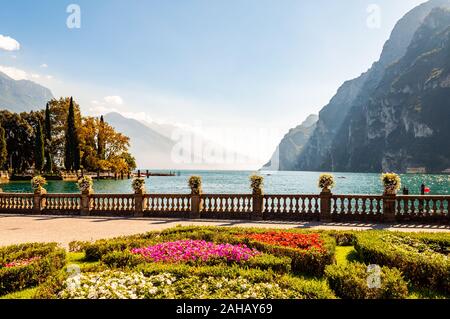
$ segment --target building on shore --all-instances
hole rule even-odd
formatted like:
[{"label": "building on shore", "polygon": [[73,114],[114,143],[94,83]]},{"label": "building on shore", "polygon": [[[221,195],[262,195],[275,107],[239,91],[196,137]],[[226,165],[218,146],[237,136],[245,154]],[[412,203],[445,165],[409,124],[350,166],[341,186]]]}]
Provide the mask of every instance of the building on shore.
[{"label": "building on shore", "polygon": [[407,168],[407,169],[406,173],[409,174],[426,174],[427,170],[426,171],[426,167],[416,167],[414,168]]}]

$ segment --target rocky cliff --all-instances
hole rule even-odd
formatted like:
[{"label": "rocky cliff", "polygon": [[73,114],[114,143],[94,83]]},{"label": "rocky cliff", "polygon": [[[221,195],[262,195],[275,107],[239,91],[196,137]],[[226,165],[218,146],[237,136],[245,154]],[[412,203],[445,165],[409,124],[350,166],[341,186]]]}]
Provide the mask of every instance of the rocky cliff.
[{"label": "rocky cliff", "polygon": [[[392,109],[392,104],[385,105],[382,112],[373,105],[386,102],[378,99],[384,94],[392,93],[394,81],[393,75],[416,76],[411,69],[407,75],[402,73],[408,64],[414,69],[413,62],[434,45],[438,48],[437,43],[427,45],[420,38],[426,28],[430,29],[428,35],[434,35],[441,30],[437,25],[430,27],[430,21],[442,19],[441,23],[446,24],[443,13],[440,17],[431,18],[430,14],[437,17],[442,10],[432,11],[436,8],[450,8],[450,0],[432,0],[415,8],[405,15],[396,25],[384,47],[379,61],[373,64],[371,68],[360,76],[343,84],[329,103],[321,111],[315,129],[292,165],[280,158],[280,170],[288,169],[318,171],[358,171],[403,170],[410,166],[429,166],[429,170],[440,169],[446,162],[435,163],[437,157],[433,156],[432,147],[440,138],[435,134],[432,138],[433,142],[422,140],[420,136],[409,142],[417,146],[408,148],[409,152],[428,152],[427,154],[408,159],[412,155],[407,155],[405,147],[398,150],[398,146],[407,141],[400,139],[395,144],[392,139],[374,139],[373,134],[382,134],[377,130],[382,130],[382,124],[373,124],[381,121],[388,129],[390,135],[391,126],[396,126],[393,121],[400,122],[406,120],[409,132],[416,130],[421,135],[431,134],[421,121],[403,118],[404,113]],[[435,108],[445,116],[445,106]],[[422,70],[422,77],[430,70]],[[420,160],[419,157],[428,157],[427,161]],[[430,94],[443,94],[436,91]],[[427,123],[432,126],[440,123]],[[405,99],[400,102],[395,103],[407,103]],[[431,98],[436,102],[437,96]],[[424,146],[418,148],[417,143]],[[377,116],[384,117],[377,120]]]}]

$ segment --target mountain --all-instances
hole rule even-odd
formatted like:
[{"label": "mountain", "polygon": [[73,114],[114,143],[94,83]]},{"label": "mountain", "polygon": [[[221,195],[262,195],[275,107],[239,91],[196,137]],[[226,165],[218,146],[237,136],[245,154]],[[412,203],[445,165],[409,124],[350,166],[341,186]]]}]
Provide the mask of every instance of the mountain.
[{"label": "mountain", "polygon": [[[414,160],[399,162],[406,153],[392,152],[389,145],[393,141],[386,139],[384,144],[377,140],[377,146],[370,142],[374,129],[364,130],[364,121],[377,121],[377,117],[388,116],[385,114],[372,112],[371,106],[374,102],[374,97],[382,95],[382,89],[387,94],[391,89],[390,84],[394,83],[387,73],[396,71],[400,72],[399,63],[413,63],[414,59],[418,59],[420,50],[410,50],[413,44],[425,48],[426,44],[419,41],[420,31],[425,24],[429,23],[427,17],[432,13],[433,9],[441,7],[450,8],[450,0],[431,0],[415,8],[406,14],[396,25],[384,47],[379,60],[366,72],[357,78],[346,82],[339,88],[336,94],[326,106],[319,112],[319,119],[313,132],[294,163],[289,159],[287,163],[281,162],[279,167],[292,167],[298,170],[321,171],[346,171],[377,172],[384,170],[405,169],[410,166],[430,166],[431,171],[439,168],[446,163],[433,163],[421,161],[415,156]],[[402,113],[387,107],[382,111],[395,113],[390,119],[394,121],[402,121]],[[417,147],[412,148],[416,152],[428,150],[429,157],[435,158],[428,145],[423,148]],[[423,131],[423,122],[415,121],[416,125]],[[411,143],[428,143],[429,141],[418,140],[414,139]],[[394,123],[386,120],[383,125],[388,126]],[[351,130],[360,127],[357,134]],[[435,134],[434,140],[440,140]],[[427,72],[432,70],[421,70]],[[397,143],[395,147],[401,145]],[[408,56],[407,60],[403,59]]]},{"label": "mountain", "polygon": [[138,120],[127,118],[118,113],[113,112],[105,115],[104,120],[118,131],[122,133],[130,138],[130,151],[137,160],[139,167],[145,167],[159,169],[173,168],[171,154],[175,144],[171,139],[155,131]]},{"label": "mountain", "polygon": [[215,169],[245,169],[247,164],[244,158],[243,163],[227,162],[223,155],[231,154],[239,158],[240,155],[202,136],[201,134],[169,124],[162,124],[150,123],[133,119],[127,118],[118,113],[109,113],[104,116],[105,121],[122,133],[130,138],[130,151],[136,159],[138,167],[154,169],[190,169],[194,170]]},{"label": "mountain", "polygon": [[302,124],[292,129],[285,135],[273,155],[271,159],[263,168],[263,170],[274,170],[291,171],[297,169],[297,160],[302,151],[315,129],[318,119],[318,115],[310,115]]},{"label": "mountain", "polygon": [[20,80],[16,81],[0,71],[0,109],[6,109],[15,112],[21,112],[33,110],[38,110],[44,108],[47,102],[53,98],[53,96],[50,90],[40,85],[28,80]]}]

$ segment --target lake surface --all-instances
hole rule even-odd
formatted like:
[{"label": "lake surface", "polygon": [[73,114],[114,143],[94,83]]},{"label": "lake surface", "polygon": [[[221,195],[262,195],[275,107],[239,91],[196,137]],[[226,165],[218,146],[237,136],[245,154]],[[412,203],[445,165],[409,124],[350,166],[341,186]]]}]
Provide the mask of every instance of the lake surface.
[{"label": "lake surface", "polygon": [[[204,193],[231,194],[250,193],[248,177],[254,172],[250,171],[180,171],[180,176],[168,177],[151,177],[146,180],[147,193],[165,193],[172,194],[189,193],[187,182],[190,175],[202,175]],[[321,173],[315,172],[261,172],[265,177],[264,193],[281,194],[316,194],[320,191],[317,186],[317,180]],[[341,194],[382,194],[382,187],[379,174],[347,173],[334,173],[336,185],[332,193]],[[431,194],[438,195],[450,195],[450,175],[430,175],[408,174],[402,176],[402,186],[408,187],[411,194],[420,194],[420,185],[423,183],[431,189]],[[125,179],[123,180],[102,180],[94,182],[94,189],[96,193],[131,193],[131,180]],[[79,193],[75,182],[48,181],[46,188],[50,193]],[[31,192],[30,181],[25,182],[12,182],[0,185],[4,192]]]}]

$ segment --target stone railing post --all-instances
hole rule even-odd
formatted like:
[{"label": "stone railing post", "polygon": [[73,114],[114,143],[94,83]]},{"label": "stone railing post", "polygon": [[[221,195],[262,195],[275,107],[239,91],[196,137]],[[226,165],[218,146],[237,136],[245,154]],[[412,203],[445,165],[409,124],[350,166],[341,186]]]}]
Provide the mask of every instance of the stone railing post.
[{"label": "stone railing post", "polygon": [[81,196],[80,209],[80,215],[83,216],[90,216],[91,206],[91,199],[90,192],[82,192]]},{"label": "stone railing post", "polygon": [[134,196],[134,204],[135,206],[134,217],[143,217],[144,215],[144,211],[146,208],[146,202],[143,193],[135,193]]},{"label": "stone railing post", "polygon": [[202,200],[201,195],[195,194],[191,194],[191,207],[190,218],[193,219],[199,219],[201,216],[202,204]]},{"label": "stone railing post", "polygon": [[44,205],[43,204],[42,194],[40,193],[36,193],[36,191],[33,195],[33,211],[32,209],[33,214],[38,215],[41,213],[41,209],[42,210]]},{"label": "stone railing post", "polygon": [[325,222],[330,222],[332,221],[331,210],[331,203],[332,195],[331,191],[329,191],[325,190],[321,192],[319,196],[320,200],[320,221]]},{"label": "stone railing post", "polygon": [[396,194],[390,194],[384,193],[383,196],[383,220],[388,223],[395,222],[396,218]]},{"label": "stone railing post", "polygon": [[263,203],[264,195],[253,195],[252,198],[253,212],[251,216],[251,220],[258,220],[256,221],[264,220],[264,216]]}]

